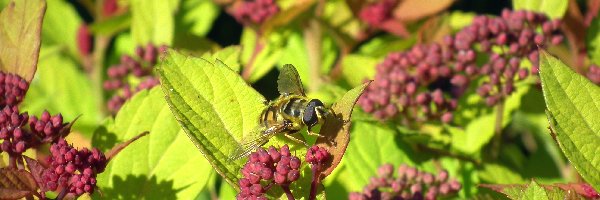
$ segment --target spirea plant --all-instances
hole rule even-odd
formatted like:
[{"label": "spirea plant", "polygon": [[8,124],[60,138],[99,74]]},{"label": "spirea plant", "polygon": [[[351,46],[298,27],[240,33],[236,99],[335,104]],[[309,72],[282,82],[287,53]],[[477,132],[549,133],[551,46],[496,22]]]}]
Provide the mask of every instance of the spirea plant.
[{"label": "spirea plant", "polygon": [[600,183],[600,66],[600,4],[594,0],[430,1],[410,0],[83,0],[0,0],[0,199],[440,199],[599,199]]}]

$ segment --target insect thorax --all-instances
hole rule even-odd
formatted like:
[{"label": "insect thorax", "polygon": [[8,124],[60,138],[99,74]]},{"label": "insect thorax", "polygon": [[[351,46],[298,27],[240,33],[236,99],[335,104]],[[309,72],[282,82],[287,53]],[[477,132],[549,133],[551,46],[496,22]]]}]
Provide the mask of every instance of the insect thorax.
[{"label": "insect thorax", "polygon": [[299,130],[303,127],[302,120],[303,113],[308,101],[306,97],[295,95],[288,95],[286,96],[281,96],[277,99],[272,101],[262,113],[261,115],[260,122],[262,125],[268,128],[273,126],[280,125],[285,122],[292,124],[288,129],[291,133]]}]

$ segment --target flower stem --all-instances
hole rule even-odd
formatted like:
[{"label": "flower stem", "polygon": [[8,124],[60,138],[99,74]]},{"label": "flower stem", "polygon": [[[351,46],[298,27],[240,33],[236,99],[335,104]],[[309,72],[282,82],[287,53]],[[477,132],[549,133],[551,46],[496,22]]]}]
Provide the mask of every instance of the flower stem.
[{"label": "flower stem", "polygon": [[62,200],[67,194],[67,188],[63,188],[56,198],[55,200]]},{"label": "flower stem", "polygon": [[310,193],[309,200],[315,200],[316,198],[317,188],[319,184],[319,176],[320,174],[318,170],[316,165],[313,165],[311,168],[312,175],[312,179]]},{"label": "flower stem", "polygon": [[9,155],[9,167],[11,168],[15,168],[17,167],[16,156],[12,155],[14,156]]},{"label": "flower stem", "polygon": [[256,43],[253,50],[252,54],[248,62],[244,68],[242,73],[242,77],[246,80],[249,81],[250,77],[251,76],[254,69],[254,63],[256,59],[260,53],[264,48],[264,45],[262,41],[262,33],[260,30],[256,30]]},{"label": "flower stem", "polygon": [[494,131],[495,133],[493,143],[492,155],[493,157],[497,157],[499,153],[500,149],[502,128],[504,109],[505,100],[506,99],[502,98],[496,107],[496,112],[495,127]]},{"label": "flower stem", "polygon": [[309,73],[311,80],[309,83],[309,87],[310,91],[315,91],[319,88],[323,81],[321,79],[320,75],[322,50],[322,31],[321,27],[319,23],[316,19],[313,19],[308,22],[306,29],[304,30],[305,44],[307,50],[308,56],[309,69]]},{"label": "flower stem", "polygon": [[285,192],[288,199],[289,200],[295,200],[295,199],[290,189],[289,190],[289,185],[285,184],[284,184],[280,186],[282,187],[282,188],[284,192]]}]

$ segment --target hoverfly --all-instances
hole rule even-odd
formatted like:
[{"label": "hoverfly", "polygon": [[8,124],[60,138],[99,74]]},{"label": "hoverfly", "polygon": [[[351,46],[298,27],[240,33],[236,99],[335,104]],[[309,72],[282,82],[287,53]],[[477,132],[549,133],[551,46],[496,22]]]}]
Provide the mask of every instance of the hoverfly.
[{"label": "hoverfly", "polygon": [[316,99],[311,99],[306,96],[298,73],[293,65],[285,64],[280,72],[277,83],[280,96],[276,99],[270,102],[260,115],[259,124],[252,132],[253,137],[243,139],[242,142],[229,157],[230,161],[239,159],[248,155],[253,151],[268,142],[271,137],[281,133],[293,140],[307,145],[304,141],[294,137],[290,134],[296,133],[306,126],[310,135],[319,135],[311,132],[311,129],[318,124],[323,124],[326,116],[330,114],[330,110],[326,108],[320,100]]}]

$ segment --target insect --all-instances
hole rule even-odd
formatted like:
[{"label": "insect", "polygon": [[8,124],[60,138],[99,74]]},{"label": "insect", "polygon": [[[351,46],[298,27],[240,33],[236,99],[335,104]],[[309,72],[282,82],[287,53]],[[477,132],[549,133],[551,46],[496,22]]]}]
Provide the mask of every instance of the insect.
[{"label": "insect", "polygon": [[242,143],[237,147],[233,154],[228,157],[230,161],[239,159],[248,155],[253,151],[268,142],[269,139],[278,134],[283,134],[294,141],[307,145],[304,141],[291,135],[296,133],[306,126],[309,134],[320,136],[316,133],[312,133],[311,129],[318,124],[323,124],[325,117],[331,113],[320,100],[306,97],[299,75],[294,66],[288,64],[283,66],[278,78],[278,89],[280,96],[269,103],[260,116],[259,120],[259,124],[251,133],[252,137],[243,139]]}]

